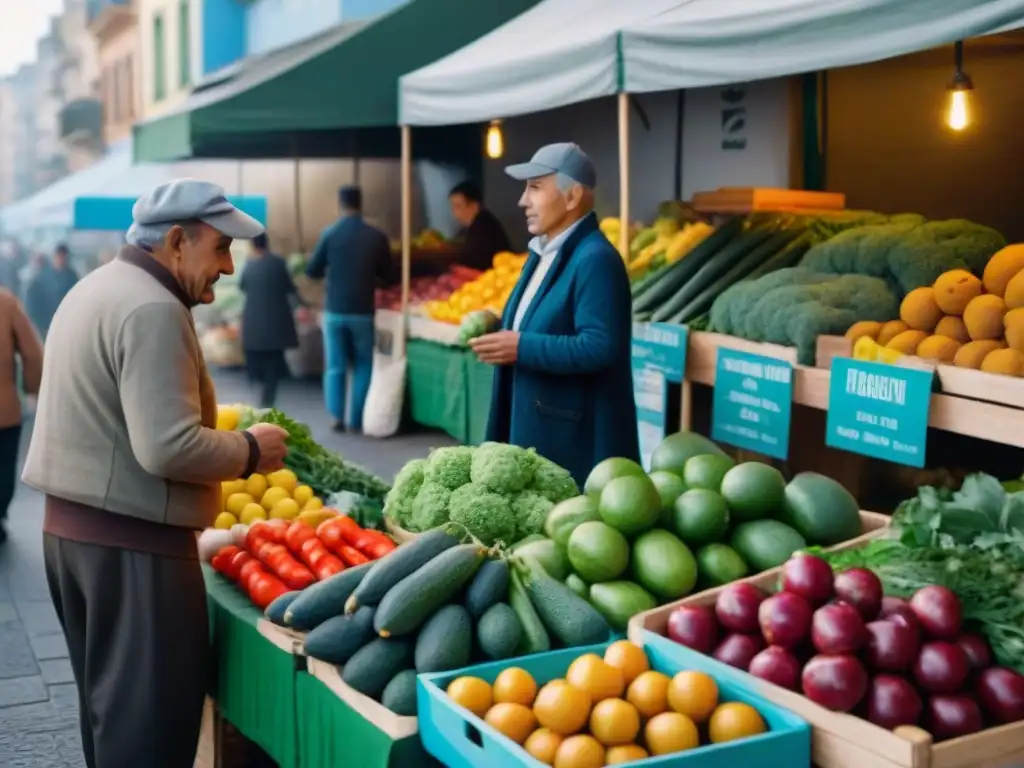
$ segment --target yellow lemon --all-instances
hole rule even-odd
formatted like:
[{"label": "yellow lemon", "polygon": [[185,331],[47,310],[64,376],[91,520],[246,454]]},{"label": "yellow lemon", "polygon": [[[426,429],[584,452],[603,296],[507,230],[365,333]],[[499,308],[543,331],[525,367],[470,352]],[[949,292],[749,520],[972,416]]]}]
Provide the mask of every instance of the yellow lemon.
[{"label": "yellow lemon", "polygon": [[270,510],[281,500],[289,498],[288,492],[282,488],[278,487],[270,487],[263,495],[260,503],[266,510]]},{"label": "yellow lemon", "polygon": [[227,499],[232,495],[236,493],[242,493],[246,492],[246,482],[243,480],[222,481],[222,505],[226,505]]},{"label": "yellow lemon", "polygon": [[285,498],[276,503],[270,511],[270,517],[288,520],[296,519],[300,512],[299,505],[293,499]]},{"label": "yellow lemon", "polygon": [[298,483],[297,475],[290,470],[284,469],[268,474],[267,479],[272,487],[276,487],[284,489],[290,497]]},{"label": "yellow lemon", "polygon": [[238,522],[237,518],[232,514],[228,512],[221,512],[214,521],[214,527],[218,529],[229,529]]},{"label": "yellow lemon", "polygon": [[255,499],[262,499],[269,486],[267,479],[264,475],[258,474],[251,474],[245,482],[245,490]]},{"label": "yellow lemon", "polygon": [[301,505],[305,505],[314,495],[312,488],[307,485],[298,485],[294,490],[292,494],[292,498]]},{"label": "yellow lemon", "polygon": [[246,505],[254,503],[254,498],[247,493],[232,493],[227,499],[225,505],[225,510],[235,515],[239,515]]},{"label": "yellow lemon", "polygon": [[254,502],[246,504],[239,515],[239,522],[249,526],[258,520],[267,520],[267,513],[260,504]]},{"label": "yellow lemon", "polygon": [[304,503],[303,507],[303,511],[309,511],[318,510],[323,508],[323,501],[318,497],[314,496]]},{"label": "yellow lemon", "polygon": [[241,419],[241,413],[240,409],[234,406],[222,405],[218,405],[216,429],[230,431],[237,428]]}]

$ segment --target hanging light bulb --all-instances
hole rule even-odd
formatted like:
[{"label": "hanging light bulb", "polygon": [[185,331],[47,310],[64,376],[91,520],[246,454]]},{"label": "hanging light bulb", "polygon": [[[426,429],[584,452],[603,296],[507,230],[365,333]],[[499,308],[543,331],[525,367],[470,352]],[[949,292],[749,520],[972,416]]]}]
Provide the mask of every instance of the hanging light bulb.
[{"label": "hanging light bulb", "polygon": [[485,146],[487,156],[492,159],[497,159],[501,158],[504,152],[504,142],[500,120],[492,120],[487,130]]},{"label": "hanging light bulb", "polygon": [[974,87],[971,77],[963,71],[963,42],[958,40],[955,44],[955,73],[947,88],[949,101],[946,120],[949,127],[955,131],[960,131],[966,128],[970,122],[970,95]]}]

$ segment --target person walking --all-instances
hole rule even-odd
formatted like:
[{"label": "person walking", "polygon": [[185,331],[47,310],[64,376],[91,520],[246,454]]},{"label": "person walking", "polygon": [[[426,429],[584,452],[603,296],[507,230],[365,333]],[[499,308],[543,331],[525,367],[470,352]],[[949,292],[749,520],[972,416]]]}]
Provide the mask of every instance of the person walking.
[{"label": "person walking", "polygon": [[28,274],[24,281],[23,294],[24,309],[41,338],[45,339],[56,307],[52,299],[54,294],[52,268],[45,254],[37,253],[32,258],[28,266]]},{"label": "person walking", "polygon": [[70,290],[79,280],[78,274],[70,264],[70,252],[67,244],[61,243],[55,247],[52,261],[51,284],[50,290],[52,294],[50,298],[53,308],[52,314],[56,309]]},{"label": "person walking", "polygon": [[449,194],[450,207],[453,216],[462,228],[459,236],[460,242],[460,252],[457,259],[458,263],[483,271],[491,268],[494,255],[501,252],[510,250],[510,242],[503,226],[494,214],[482,205],[482,192],[474,182],[464,181],[454,187]]},{"label": "person walking", "polygon": [[[325,352],[325,370],[323,380],[326,408],[335,420],[334,429],[361,432],[363,411],[372,375],[374,340],[374,293],[377,285],[390,283],[392,268],[390,247],[386,234],[366,223],[362,216],[362,197],[360,187],[346,186],[338,190],[342,216],[323,232],[306,269],[306,274],[313,279],[326,278],[325,304],[322,324]],[[346,381],[350,371],[352,375],[351,392]]]},{"label": "person walking", "polygon": [[221,482],[282,468],[287,433],[276,425],[258,424],[243,432],[216,430],[217,402],[193,324],[191,308],[213,302],[215,281],[234,270],[230,248],[233,238],[251,238],[263,232],[261,224],[232,206],[219,186],[188,179],[163,184],[136,201],[126,244],[113,262],[92,272],[70,290],[54,316],[46,346],[36,418],[22,480],[45,494],[43,549],[48,586],[66,640],[79,698],[82,744],[88,768],[193,768],[209,671],[208,614],[195,532],[210,525],[221,508]]},{"label": "person walking", "polygon": [[298,294],[284,259],[270,251],[266,234],[253,237],[251,255],[246,261],[239,283],[245,299],[242,315],[241,342],[249,378],[261,386],[260,408],[269,408],[274,406],[280,381],[288,377],[289,371],[285,357],[285,350],[298,347],[298,340],[292,305],[299,303]]},{"label": "person walking", "polygon": [[12,292],[5,288],[0,288],[0,545],[7,540],[6,521],[9,507],[15,493],[22,421],[21,393],[18,386],[19,362],[21,387],[25,395],[36,396],[39,391],[43,358],[43,349],[38,336],[20,303]]},{"label": "person walking", "polygon": [[592,466],[611,456],[640,460],[631,368],[632,307],[628,277],[621,257],[600,231],[593,208],[596,171],[588,156],[574,143],[558,143],[540,148],[530,162],[506,168],[507,175],[526,183],[519,205],[525,210],[528,231],[534,236],[529,245],[529,257],[506,305],[501,330],[471,340],[470,345],[481,361],[496,365],[486,439],[534,448],[542,455],[569,470],[581,488]]}]

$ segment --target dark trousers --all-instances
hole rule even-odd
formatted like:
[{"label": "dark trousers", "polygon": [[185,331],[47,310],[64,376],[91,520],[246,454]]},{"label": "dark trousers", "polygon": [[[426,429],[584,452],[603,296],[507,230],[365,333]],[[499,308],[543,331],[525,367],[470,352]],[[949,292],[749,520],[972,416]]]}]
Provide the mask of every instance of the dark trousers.
[{"label": "dark trousers", "polygon": [[17,480],[17,465],[18,461],[21,429],[20,425],[0,429],[0,525],[6,519],[9,506],[14,496]]},{"label": "dark trousers", "polygon": [[247,374],[252,381],[261,385],[260,402],[260,408],[271,408],[275,404],[280,382],[289,376],[289,371],[283,351],[245,351]]},{"label": "dark trousers", "polygon": [[79,693],[81,736],[87,768],[192,768],[199,738],[210,657],[205,586],[199,562],[77,542],[44,533],[44,559],[51,596],[67,642],[71,664]]}]

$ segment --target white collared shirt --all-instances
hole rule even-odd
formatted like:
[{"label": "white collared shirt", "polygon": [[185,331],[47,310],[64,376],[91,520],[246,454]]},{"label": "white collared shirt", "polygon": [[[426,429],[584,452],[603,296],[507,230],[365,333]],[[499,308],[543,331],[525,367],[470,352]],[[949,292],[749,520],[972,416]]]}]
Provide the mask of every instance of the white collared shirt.
[{"label": "white collared shirt", "polygon": [[534,237],[528,245],[529,250],[536,252],[539,257],[539,261],[522,294],[513,320],[512,329],[518,331],[528,309],[534,299],[559,252],[561,247],[582,220],[582,218],[554,237],[549,239],[543,236]]}]

